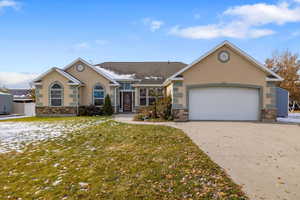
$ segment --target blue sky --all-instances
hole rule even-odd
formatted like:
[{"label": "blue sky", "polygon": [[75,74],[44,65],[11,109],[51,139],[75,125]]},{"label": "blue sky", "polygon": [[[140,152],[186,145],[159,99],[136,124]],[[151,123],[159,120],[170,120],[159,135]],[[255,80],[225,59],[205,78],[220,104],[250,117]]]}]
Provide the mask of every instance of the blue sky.
[{"label": "blue sky", "polygon": [[53,66],[62,67],[77,58],[81,57],[93,63],[100,63],[106,61],[181,61],[189,63],[196,59],[222,41],[229,40],[262,62],[276,50],[284,50],[288,49],[296,53],[300,53],[300,0],[270,1],[239,0],[229,1],[224,0],[210,1],[155,0],[149,1],[131,0],[123,1],[75,0],[0,0],[0,85],[12,88],[19,88],[28,87],[29,80]]}]

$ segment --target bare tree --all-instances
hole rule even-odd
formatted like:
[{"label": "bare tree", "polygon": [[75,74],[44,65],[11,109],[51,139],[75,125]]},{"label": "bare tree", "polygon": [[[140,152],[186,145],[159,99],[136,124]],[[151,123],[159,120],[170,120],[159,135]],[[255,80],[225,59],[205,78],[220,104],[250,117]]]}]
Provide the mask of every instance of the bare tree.
[{"label": "bare tree", "polygon": [[299,58],[298,54],[293,53],[288,50],[287,50],[280,53],[276,52],[274,52],[271,58],[267,59],[266,59],[265,63],[267,67],[279,75],[284,79],[281,83],[280,81],[279,87],[280,87],[289,91],[290,99],[293,108],[294,108],[296,104],[300,103],[300,93],[299,74],[300,67],[299,62]]}]

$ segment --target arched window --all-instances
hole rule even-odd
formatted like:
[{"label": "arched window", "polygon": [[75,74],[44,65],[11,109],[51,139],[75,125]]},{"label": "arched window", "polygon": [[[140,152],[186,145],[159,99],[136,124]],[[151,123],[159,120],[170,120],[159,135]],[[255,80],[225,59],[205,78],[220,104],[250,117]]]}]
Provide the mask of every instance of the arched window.
[{"label": "arched window", "polygon": [[93,102],[95,106],[102,106],[104,103],[104,89],[101,85],[97,84],[97,86],[96,84],[93,90]]},{"label": "arched window", "polygon": [[63,100],[63,88],[60,84],[56,83],[55,83],[51,86],[50,91],[50,105],[53,106],[62,106]]}]

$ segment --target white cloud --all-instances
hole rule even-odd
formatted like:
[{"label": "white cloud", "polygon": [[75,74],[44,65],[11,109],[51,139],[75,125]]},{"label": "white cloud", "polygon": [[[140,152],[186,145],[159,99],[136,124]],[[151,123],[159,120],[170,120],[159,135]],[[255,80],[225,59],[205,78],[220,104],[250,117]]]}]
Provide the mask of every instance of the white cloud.
[{"label": "white cloud", "polygon": [[9,72],[0,72],[0,87],[6,86],[4,87],[9,88],[29,88],[30,85],[28,84],[38,76],[38,74],[30,73]]},{"label": "white cloud", "polygon": [[185,28],[181,28],[177,26],[172,28],[169,33],[173,35],[179,36],[184,38],[197,39],[211,39],[220,37],[239,38],[239,39],[246,38],[257,38],[265,36],[274,34],[275,32],[269,29],[264,29],[250,28],[246,26],[239,25],[235,23],[233,23],[228,25],[220,24],[215,24],[203,26],[196,26]]},{"label": "white cloud", "polygon": [[141,21],[143,21],[144,25],[149,26],[151,32],[154,32],[160,29],[164,24],[164,22],[159,20],[154,20],[150,18],[145,18]]},{"label": "white cloud", "polygon": [[0,9],[9,8],[19,9],[20,8],[20,4],[16,1],[12,0],[0,0]]},{"label": "white cloud", "polygon": [[282,2],[284,3],[277,4],[271,5],[273,4],[258,3],[258,4],[238,6],[230,8],[224,12],[224,15],[226,15],[240,18],[242,21],[250,25],[262,25],[274,23],[275,24],[282,25],[286,23],[293,22],[299,22],[300,20],[300,7],[298,6],[292,8],[287,2]]},{"label": "white cloud", "polygon": [[261,3],[249,5],[236,6],[228,9],[223,12],[222,17],[222,23],[203,25],[199,26],[183,27],[176,26],[171,29],[169,33],[178,36],[186,38],[195,39],[209,39],[221,37],[238,38],[257,38],[275,34],[275,31],[262,27],[270,24],[283,25],[287,23],[300,22],[300,6],[291,5],[286,2],[276,4],[271,4]]}]

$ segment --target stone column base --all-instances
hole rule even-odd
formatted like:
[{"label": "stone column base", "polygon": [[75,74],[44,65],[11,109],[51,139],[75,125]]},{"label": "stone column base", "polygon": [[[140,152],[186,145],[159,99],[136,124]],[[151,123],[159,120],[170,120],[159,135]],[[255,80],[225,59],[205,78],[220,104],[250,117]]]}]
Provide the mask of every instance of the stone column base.
[{"label": "stone column base", "polygon": [[277,109],[263,109],[261,113],[261,120],[264,122],[276,122],[277,120]]},{"label": "stone column base", "polygon": [[177,122],[184,122],[188,121],[188,110],[186,109],[173,109],[172,112],[174,121]]},{"label": "stone column base", "polygon": [[36,107],[36,116],[76,116],[77,114],[77,107],[48,107],[44,106],[46,107]]}]

